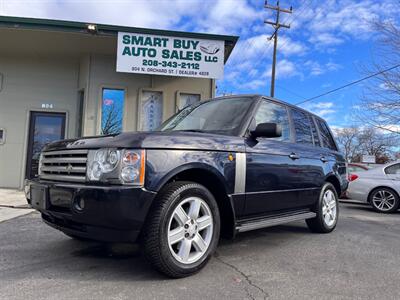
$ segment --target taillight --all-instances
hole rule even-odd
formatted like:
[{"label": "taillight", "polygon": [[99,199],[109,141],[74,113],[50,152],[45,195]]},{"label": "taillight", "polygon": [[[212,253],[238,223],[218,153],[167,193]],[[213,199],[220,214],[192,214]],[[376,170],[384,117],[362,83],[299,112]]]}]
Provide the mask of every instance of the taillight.
[{"label": "taillight", "polygon": [[351,182],[356,180],[357,178],[358,180],[358,175],[354,174],[348,174],[348,180]]}]

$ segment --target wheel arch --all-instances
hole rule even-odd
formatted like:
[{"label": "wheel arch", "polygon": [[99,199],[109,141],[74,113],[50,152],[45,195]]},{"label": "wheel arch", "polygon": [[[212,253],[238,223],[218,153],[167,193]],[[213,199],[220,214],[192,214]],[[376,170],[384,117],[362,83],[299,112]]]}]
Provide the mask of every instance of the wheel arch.
[{"label": "wheel arch", "polygon": [[329,182],[330,183],[334,186],[338,196],[339,197],[341,196],[341,192],[342,192],[340,183],[336,176],[332,174],[328,176],[327,176],[325,180],[325,182]]},{"label": "wheel arch", "polygon": [[171,182],[178,181],[190,181],[198,183],[206,187],[213,195],[218,205],[221,221],[221,235],[227,238],[233,238],[235,233],[235,212],[233,204],[230,197],[228,196],[226,180],[217,170],[209,166],[205,166],[201,164],[189,164],[178,168],[165,177],[160,188]]},{"label": "wheel arch", "polygon": [[369,203],[371,203],[370,198],[373,192],[377,190],[378,189],[383,188],[391,190],[399,199],[400,197],[400,196],[398,192],[394,189],[393,188],[386,185],[380,185],[376,187],[375,187],[369,191],[367,199],[368,204]]}]

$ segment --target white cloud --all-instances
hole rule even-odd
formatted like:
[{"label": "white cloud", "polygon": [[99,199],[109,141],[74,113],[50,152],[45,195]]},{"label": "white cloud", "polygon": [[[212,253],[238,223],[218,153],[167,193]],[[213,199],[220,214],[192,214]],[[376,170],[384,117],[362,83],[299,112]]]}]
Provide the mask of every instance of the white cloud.
[{"label": "white cloud", "polygon": [[310,111],[321,117],[322,117],[327,120],[331,120],[333,113],[334,115],[337,111],[335,109],[335,104],[332,102],[309,102],[302,105],[301,106],[305,109]]},{"label": "white cloud", "polygon": [[343,39],[338,37],[331,33],[321,33],[319,34],[313,35],[309,38],[309,42],[318,46],[318,47],[322,47],[336,45],[342,44],[344,41]]},{"label": "white cloud", "polygon": [[[298,70],[295,63],[286,59],[281,59],[283,60],[278,61],[276,67],[276,78],[288,78],[298,76],[302,76],[301,72]],[[272,68],[270,65],[269,68],[263,73],[262,77],[265,78],[270,78],[271,76],[271,72]]]},{"label": "white cloud", "polygon": [[295,41],[289,37],[285,36],[283,36],[279,38],[278,47],[278,53],[282,54],[286,56],[297,55],[304,55],[308,49],[303,43],[296,41]]},{"label": "white cloud", "polygon": [[289,34],[298,36],[303,35],[307,37],[308,42],[313,45],[315,49],[330,53],[335,51],[335,47],[341,46],[345,41],[358,40],[367,40],[373,38],[374,34],[371,24],[376,20],[398,20],[398,16],[400,12],[400,8],[398,1],[390,0],[382,0],[378,1],[368,0],[359,1],[353,0],[330,0],[326,1],[306,2],[299,7],[294,9],[292,26]]},{"label": "white cloud", "polygon": [[321,64],[320,62],[312,60],[307,60],[303,65],[306,69],[310,75],[315,76],[321,75],[327,72],[334,71],[335,71],[341,68],[342,67],[338,64],[332,62],[324,63],[326,64]]},{"label": "white cloud", "polygon": [[389,125],[384,125],[378,126],[382,131],[382,132],[386,133],[391,132],[400,133],[400,125],[396,124],[387,124]]}]

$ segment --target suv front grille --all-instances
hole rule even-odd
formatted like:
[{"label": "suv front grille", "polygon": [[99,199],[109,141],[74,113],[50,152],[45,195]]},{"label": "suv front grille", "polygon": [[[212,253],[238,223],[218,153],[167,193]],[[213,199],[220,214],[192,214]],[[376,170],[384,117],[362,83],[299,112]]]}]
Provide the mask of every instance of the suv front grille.
[{"label": "suv front grille", "polygon": [[65,150],[61,151],[57,151],[43,152],[39,168],[39,177],[42,179],[58,181],[85,182],[86,180],[86,176],[87,160],[88,150]]}]

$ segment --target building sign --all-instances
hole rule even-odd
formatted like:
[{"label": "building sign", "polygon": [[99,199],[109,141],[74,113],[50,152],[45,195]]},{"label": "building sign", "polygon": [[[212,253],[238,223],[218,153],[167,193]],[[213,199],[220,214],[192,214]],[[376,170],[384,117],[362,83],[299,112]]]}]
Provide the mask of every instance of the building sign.
[{"label": "building sign", "polygon": [[143,34],[118,32],[117,63],[116,72],[122,72],[189,77],[214,78],[222,78],[224,65],[224,41],[218,40],[211,40],[164,36],[149,35]]},{"label": "building sign", "polygon": [[365,163],[376,163],[376,159],[375,155],[362,155],[362,162]]}]

